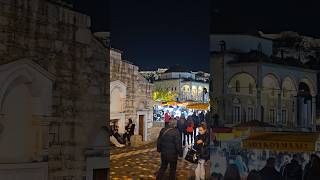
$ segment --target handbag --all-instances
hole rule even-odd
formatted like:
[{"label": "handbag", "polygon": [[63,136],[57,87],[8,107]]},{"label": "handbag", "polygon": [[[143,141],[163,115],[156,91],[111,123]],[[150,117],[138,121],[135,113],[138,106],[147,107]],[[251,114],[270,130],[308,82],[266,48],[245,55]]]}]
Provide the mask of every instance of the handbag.
[{"label": "handbag", "polygon": [[187,153],[185,159],[186,160],[189,162],[196,164],[198,163],[199,155],[198,155],[196,150],[192,148],[190,148]]}]

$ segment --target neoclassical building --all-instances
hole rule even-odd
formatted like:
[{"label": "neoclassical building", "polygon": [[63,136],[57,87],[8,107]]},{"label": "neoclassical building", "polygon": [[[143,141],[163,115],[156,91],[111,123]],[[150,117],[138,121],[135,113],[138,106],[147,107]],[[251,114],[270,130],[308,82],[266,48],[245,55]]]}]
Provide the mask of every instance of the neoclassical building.
[{"label": "neoclassical building", "polygon": [[[316,66],[312,62],[308,63],[303,63],[297,59],[276,57],[268,54],[272,48],[269,44],[270,41],[257,37],[253,37],[249,38],[251,47],[246,50],[236,51],[233,47],[229,36],[229,44],[224,41],[222,36],[218,36],[210,40],[219,40],[219,42],[211,42],[216,44],[220,44],[220,49],[215,48],[211,54],[210,67],[213,77],[212,88],[212,99],[214,103],[214,109],[219,115],[222,124],[227,125],[233,125],[252,120],[257,120],[269,123],[279,127],[292,129],[315,130],[318,124],[317,117],[318,71]],[[267,46],[266,53],[261,46],[264,42]],[[239,44],[239,40],[233,40]],[[246,44],[246,42],[241,43]]]},{"label": "neoclassical building", "polygon": [[139,68],[131,63],[122,59],[122,52],[115,49],[111,49],[110,53],[110,113],[111,125],[117,124],[119,127],[119,132],[124,134],[125,130],[125,125],[130,117],[136,125],[135,131],[135,135],[140,135],[143,141],[151,140],[151,135],[150,130],[153,125],[153,108],[152,91],[153,85],[146,80],[139,72]]},{"label": "neoclassical building", "polygon": [[107,46],[94,36],[91,31],[90,17],[73,10],[72,5],[66,4],[61,1],[53,1],[23,0],[19,1],[9,0],[0,0],[0,96],[0,179],[7,180],[95,180],[107,178],[109,165],[108,156],[108,142],[109,136],[106,126],[109,119],[108,112],[109,88],[106,84],[108,79],[108,69],[106,65],[106,59],[109,55],[105,50]]},{"label": "neoclassical building", "polygon": [[154,80],[154,89],[158,90],[171,91],[177,93],[177,95],[176,99],[179,101],[187,101],[204,102],[208,102],[209,98],[209,81],[207,81],[205,77],[199,78],[200,74],[194,73],[183,67],[178,65],[174,65],[167,70],[163,73],[161,73],[159,79],[158,78],[155,82]]}]

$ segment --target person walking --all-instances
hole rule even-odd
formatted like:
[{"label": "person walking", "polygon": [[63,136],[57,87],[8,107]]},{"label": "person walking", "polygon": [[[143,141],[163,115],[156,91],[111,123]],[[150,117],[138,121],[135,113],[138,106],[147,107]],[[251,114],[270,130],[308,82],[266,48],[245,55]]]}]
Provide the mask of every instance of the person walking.
[{"label": "person walking", "polygon": [[266,165],[260,172],[262,179],[263,180],[282,180],[282,178],[280,174],[276,169],[275,167],[276,165],[276,159],[272,157],[267,159]]},{"label": "person walking", "polygon": [[178,156],[182,158],[182,144],[179,131],[176,127],[177,124],[176,121],[170,121],[170,122],[167,127],[163,128],[160,132],[159,136],[157,140],[157,150],[161,155],[161,163],[159,171],[158,171],[156,179],[159,180],[163,180],[165,172],[169,164],[170,166],[169,180],[175,180],[176,178],[176,171]]},{"label": "person walking", "polygon": [[260,173],[256,170],[251,170],[253,171],[250,171],[248,175],[246,180],[263,180]]},{"label": "person walking", "polygon": [[310,158],[310,162],[306,165],[304,172],[303,180],[320,180],[320,159],[316,154],[312,154]]},{"label": "person walking", "polygon": [[242,178],[247,176],[248,169],[241,156],[239,155],[237,156],[236,157],[236,158],[234,162],[238,169],[241,177]]},{"label": "person walking", "polygon": [[131,118],[129,118],[128,123],[125,127],[126,132],[125,132],[124,136],[123,134],[124,139],[127,139],[128,145],[131,145],[131,141],[130,140],[132,135],[134,135],[135,124],[133,122]]},{"label": "person walking", "polygon": [[187,143],[190,147],[192,144],[193,140],[194,124],[193,120],[191,116],[188,116],[187,120],[186,133],[187,139]]},{"label": "person walking", "polygon": [[281,176],[284,176],[284,171],[286,166],[290,163],[290,159],[289,155],[284,155],[283,157],[283,161],[280,166],[280,172]]},{"label": "person walking", "polygon": [[171,117],[169,111],[166,111],[164,115],[165,128],[166,127],[170,126],[169,125],[170,119]]},{"label": "person walking", "polygon": [[195,139],[197,135],[197,131],[199,126],[200,126],[200,120],[198,116],[196,111],[192,113],[194,114],[191,116],[194,123],[194,125],[193,138]]},{"label": "person walking", "polygon": [[200,123],[206,122],[205,121],[205,116],[204,111],[201,111],[198,116],[199,118]]},{"label": "person walking", "polygon": [[241,180],[240,174],[238,168],[235,164],[230,164],[227,169],[224,176],[223,180]]},{"label": "person walking", "polygon": [[196,151],[198,155],[198,164],[196,169],[195,170],[195,176],[196,176],[195,180],[204,180],[205,178],[206,173],[205,169],[205,165],[207,165],[208,161],[210,158],[210,153],[209,149],[210,139],[208,132],[207,134],[207,129],[204,123],[199,126],[199,133],[196,137],[194,146],[193,146]]},{"label": "person walking", "polygon": [[186,135],[186,120],[184,115],[181,115],[181,116],[177,123],[177,127],[179,131],[181,139],[182,139],[182,145],[185,146],[186,142],[185,133]]},{"label": "person walking", "polygon": [[303,175],[302,167],[299,163],[298,156],[295,154],[292,159],[290,163],[284,168],[284,170],[283,174],[284,180],[302,180],[302,173]]}]

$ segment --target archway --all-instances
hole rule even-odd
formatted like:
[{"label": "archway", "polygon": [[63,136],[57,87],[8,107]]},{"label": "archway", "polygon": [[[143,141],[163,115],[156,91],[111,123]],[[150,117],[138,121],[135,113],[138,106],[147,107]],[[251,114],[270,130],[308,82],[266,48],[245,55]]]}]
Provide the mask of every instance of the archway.
[{"label": "archway", "polygon": [[312,97],[311,90],[309,86],[309,85],[304,82],[300,82],[298,87],[297,100],[297,125],[301,127],[305,127],[309,125],[309,124],[312,120]]},{"label": "archway", "polygon": [[118,80],[110,83],[110,124],[111,128],[117,128],[120,134],[125,132],[125,110],[126,92],[126,85],[122,82]]},{"label": "archway", "polygon": [[[32,103],[32,98],[31,94],[27,85],[22,83],[16,84],[13,83],[7,91],[2,104],[3,105],[2,112],[4,115],[2,121],[3,130],[0,136],[0,161],[10,163],[17,163],[30,162],[34,159],[35,151],[34,147],[36,142],[36,128],[32,124],[33,117],[32,116],[33,112]],[[18,78],[21,80],[24,78]],[[22,152],[21,149],[25,149]]]},{"label": "archway", "polygon": [[238,94],[251,95],[255,94],[256,85],[256,81],[254,77],[248,73],[244,72],[242,72],[237,74],[236,74],[230,78],[229,82],[228,83],[228,92],[232,94]]}]

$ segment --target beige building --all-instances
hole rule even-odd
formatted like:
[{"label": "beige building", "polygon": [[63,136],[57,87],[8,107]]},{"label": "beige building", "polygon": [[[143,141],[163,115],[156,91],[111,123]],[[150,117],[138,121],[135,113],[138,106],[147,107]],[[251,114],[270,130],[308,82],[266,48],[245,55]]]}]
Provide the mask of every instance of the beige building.
[{"label": "beige building", "polygon": [[142,140],[143,141],[147,141],[152,140],[150,130],[153,125],[153,108],[152,91],[153,85],[148,82],[139,72],[139,68],[131,63],[126,61],[122,58],[122,52],[115,49],[110,49],[110,92],[111,102],[110,100],[111,123],[116,123],[119,127],[119,132],[124,134],[125,130],[125,125],[130,117],[136,125],[135,131],[135,135],[140,135]]},{"label": "beige building", "polygon": [[[228,42],[220,39],[222,36],[219,38],[212,38],[219,40],[221,46],[220,50],[213,51],[211,57],[210,66],[213,77],[212,99],[215,104],[214,108],[219,115],[221,123],[225,125],[233,125],[252,120],[257,120],[269,123],[282,128],[306,130],[315,130],[317,124],[318,124],[316,115],[317,105],[316,100],[318,89],[317,79],[318,70],[311,64],[304,64],[297,59],[289,58],[280,58],[265,54],[259,42],[259,38],[255,37],[256,45],[256,49],[238,51],[231,49],[232,45],[231,40],[237,42],[234,37],[229,38],[229,45],[224,43]],[[253,44],[244,42],[246,39],[240,39],[242,44]],[[261,41],[266,41],[263,37]],[[251,38],[247,39],[251,42]]]},{"label": "beige building", "polygon": [[109,166],[108,157],[108,142],[109,136],[106,130],[109,109],[108,104],[109,97],[108,72],[105,59],[109,56],[105,45],[95,38],[90,31],[90,17],[74,11],[71,5],[61,4],[57,1],[22,0],[18,1],[12,0],[0,0],[0,128],[0,179],[7,180],[96,180],[107,176]]},{"label": "beige building", "polygon": [[176,100],[181,101],[209,102],[209,82],[206,78],[202,76],[198,80],[198,76],[202,73],[195,73],[188,70],[178,65],[175,65],[170,68],[164,72],[160,74],[160,77],[154,83],[154,89],[175,92],[177,95]]}]

